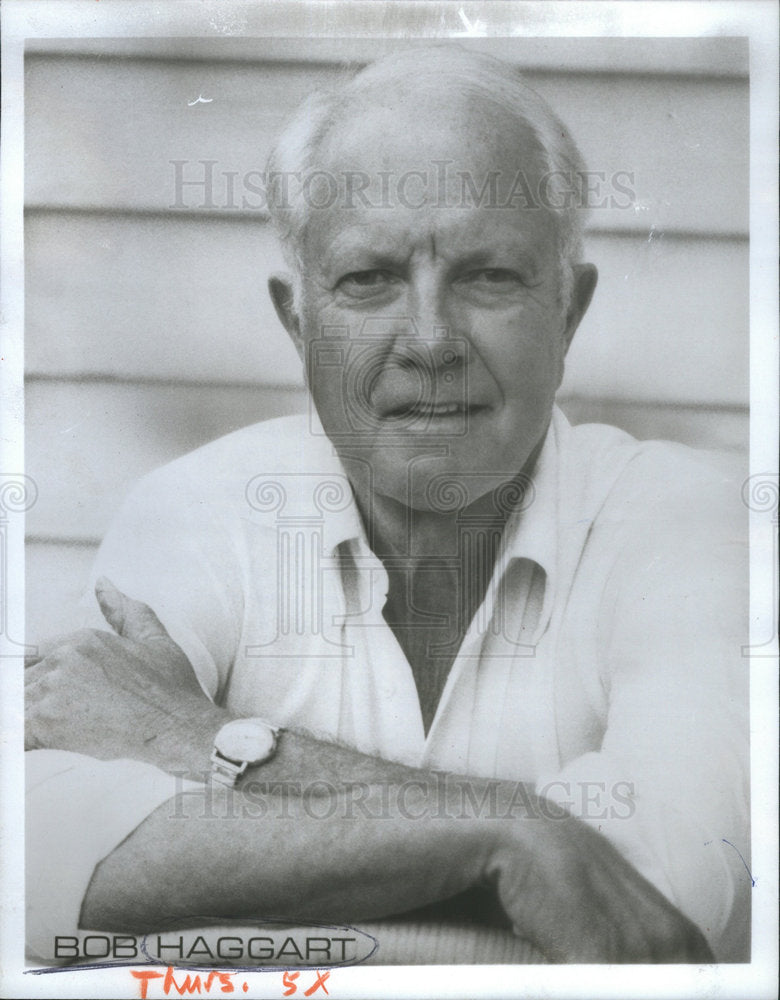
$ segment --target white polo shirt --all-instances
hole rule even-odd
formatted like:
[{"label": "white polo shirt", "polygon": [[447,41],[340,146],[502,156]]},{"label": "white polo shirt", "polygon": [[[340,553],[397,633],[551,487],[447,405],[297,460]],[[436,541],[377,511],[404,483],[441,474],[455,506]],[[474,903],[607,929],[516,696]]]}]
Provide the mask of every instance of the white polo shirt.
[{"label": "white polo shirt", "polygon": [[[209,696],[241,716],[257,715],[411,765],[528,783],[592,824],[704,931],[722,961],[744,955],[749,890],[747,666],[740,649],[748,641],[746,512],[739,502],[740,480],[731,460],[663,442],[640,442],[603,424],[571,427],[556,408],[532,481],[506,526],[492,582],[460,648],[426,737],[412,670],[382,614],[388,583],[386,571],[368,545],[347,479],[328,439],[305,415],[245,427],[143,478],[127,500],[101,547],[94,573],[107,575],[125,593],[150,605],[188,656]],[[37,776],[29,810],[40,853],[47,835],[62,844],[61,808],[77,817],[64,826],[83,875],[58,896],[31,857],[28,894],[31,943],[73,925],[94,866],[175,788],[155,769],[120,761],[100,767],[78,756],[38,750],[29,755]],[[111,836],[93,832],[101,814],[83,815],[85,805],[99,800],[102,780],[126,790],[112,799]],[[67,802],[60,793],[64,758],[70,761]],[[84,803],[79,802],[77,772],[88,771]],[[464,524],[464,546],[476,526]]]}]

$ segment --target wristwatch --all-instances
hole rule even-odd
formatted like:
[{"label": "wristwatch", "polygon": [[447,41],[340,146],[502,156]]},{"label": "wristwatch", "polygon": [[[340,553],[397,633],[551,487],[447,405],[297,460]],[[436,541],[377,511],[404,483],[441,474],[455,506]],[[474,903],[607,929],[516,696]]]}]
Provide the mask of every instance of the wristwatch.
[{"label": "wristwatch", "polygon": [[233,788],[249,766],[260,764],[272,758],[276,751],[278,736],[282,729],[273,726],[262,718],[235,719],[220,728],[215,737],[213,750],[210,759],[212,766],[211,781]]}]

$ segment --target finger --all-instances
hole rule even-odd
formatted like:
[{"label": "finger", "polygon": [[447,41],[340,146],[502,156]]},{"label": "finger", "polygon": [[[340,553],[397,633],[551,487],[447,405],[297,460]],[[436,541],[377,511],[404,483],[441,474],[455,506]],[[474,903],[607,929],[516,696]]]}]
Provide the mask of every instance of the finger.
[{"label": "finger", "polygon": [[62,634],[52,639],[46,640],[36,645],[35,652],[27,655],[24,660],[24,665],[26,670],[36,665],[49,656],[64,642],[69,638],[69,634]]},{"label": "finger", "polygon": [[690,961],[712,961],[712,953],[698,928],[673,905],[662,893],[622,859],[616,859],[619,863],[606,866],[602,871],[596,865],[591,868],[594,894],[601,900],[619,934],[622,955],[631,955],[634,961],[651,962]]},{"label": "finger", "polygon": [[25,741],[24,750],[26,751],[40,749],[44,748],[43,744],[40,740],[36,738],[32,730],[32,726],[28,723],[25,727]]},{"label": "finger", "polygon": [[24,679],[26,691],[44,677],[50,674],[55,666],[48,660],[43,660],[32,666],[25,671]]},{"label": "finger", "polygon": [[102,612],[106,620],[120,636],[139,641],[162,638],[171,639],[155,613],[148,605],[130,598],[113,585],[106,577],[100,577],[96,583],[95,593]]}]

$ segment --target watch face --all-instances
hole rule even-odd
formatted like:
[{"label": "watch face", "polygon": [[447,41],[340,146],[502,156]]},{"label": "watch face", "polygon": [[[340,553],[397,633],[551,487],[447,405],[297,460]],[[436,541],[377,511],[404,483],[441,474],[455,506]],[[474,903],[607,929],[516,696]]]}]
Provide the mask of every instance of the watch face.
[{"label": "watch face", "polygon": [[266,724],[258,720],[236,720],[222,727],[215,740],[215,747],[222,755],[232,761],[239,762],[257,763],[266,760],[271,754],[275,745],[275,735],[273,730]]}]

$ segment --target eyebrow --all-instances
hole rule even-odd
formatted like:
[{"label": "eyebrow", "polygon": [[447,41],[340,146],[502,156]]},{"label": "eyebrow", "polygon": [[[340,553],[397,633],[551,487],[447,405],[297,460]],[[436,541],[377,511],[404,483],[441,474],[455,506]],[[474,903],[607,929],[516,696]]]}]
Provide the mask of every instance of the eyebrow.
[{"label": "eyebrow", "polygon": [[540,253],[529,246],[504,244],[496,246],[492,246],[486,249],[481,248],[466,252],[462,257],[456,258],[455,263],[463,265],[490,267],[502,262],[508,257],[524,266],[531,265],[536,266],[540,261]]},{"label": "eyebrow", "polygon": [[[523,258],[529,262],[536,261],[540,255],[540,249],[523,241],[511,242],[503,241],[483,246],[478,246],[472,249],[467,248],[461,253],[457,251],[451,255],[452,260],[459,263],[465,261],[476,264],[487,264],[499,257],[511,256]],[[326,249],[326,253],[342,256],[357,255],[370,266],[380,266],[399,263],[398,248],[377,247],[375,240],[369,243],[337,241]],[[408,254],[404,247],[404,260]]]}]

